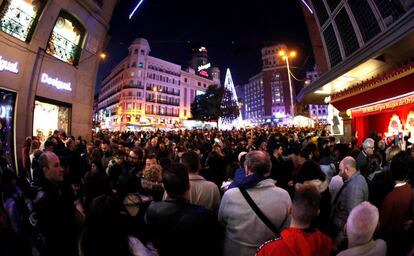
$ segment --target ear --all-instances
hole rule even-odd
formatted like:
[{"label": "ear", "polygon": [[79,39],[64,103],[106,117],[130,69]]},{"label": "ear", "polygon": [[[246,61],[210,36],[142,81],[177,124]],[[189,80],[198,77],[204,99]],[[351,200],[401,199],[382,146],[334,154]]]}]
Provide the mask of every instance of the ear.
[{"label": "ear", "polygon": [[288,214],[291,215],[292,213],[292,206],[289,206],[288,209]]}]

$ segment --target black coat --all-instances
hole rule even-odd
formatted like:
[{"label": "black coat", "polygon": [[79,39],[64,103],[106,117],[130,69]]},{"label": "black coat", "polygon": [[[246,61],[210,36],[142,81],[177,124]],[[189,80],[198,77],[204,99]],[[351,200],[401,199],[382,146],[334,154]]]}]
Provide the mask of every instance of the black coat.
[{"label": "black coat", "polygon": [[222,230],[215,216],[208,210],[203,207],[190,204],[182,200],[177,200],[169,199],[161,202],[152,202],[147,210],[146,219],[149,229],[153,232],[156,239],[156,245],[158,248],[161,256],[170,255],[221,255]]},{"label": "black coat", "polygon": [[71,188],[65,185],[56,185],[44,178],[40,182],[40,189],[34,202],[34,211],[38,229],[45,239],[44,248],[42,255],[63,255],[67,256],[78,255],[77,250],[77,229],[74,202],[74,197]]}]

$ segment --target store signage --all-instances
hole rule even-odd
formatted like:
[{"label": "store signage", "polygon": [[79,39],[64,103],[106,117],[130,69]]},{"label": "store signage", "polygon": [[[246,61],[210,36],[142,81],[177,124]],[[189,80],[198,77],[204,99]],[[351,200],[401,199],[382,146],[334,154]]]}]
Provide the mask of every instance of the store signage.
[{"label": "store signage", "polygon": [[209,77],[208,73],[204,70],[203,70],[199,72],[199,74],[205,77]]},{"label": "store signage", "polygon": [[13,110],[11,106],[5,105],[0,105],[0,118],[11,118],[12,116],[12,112]]},{"label": "store signage", "polygon": [[355,116],[363,114],[372,114],[381,112],[385,110],[391,110],[395,108],[409,104],[414,104],[414,94],[409,96],[398,99],[392,100],[385,102],[377,104],[359,108],[351,110],[352,116]]},{"label": "store signage", "polygon": [[45,73],[43,73],[41,77],[41,82],[46,84],[51,85],[55,87],[60,90],[72,91],[71,84],[70,82],[63,82],[61,81],[57,78],[53,78],[49,77],[49,75]]},{"label": "store signage", "polygon": [[0,56],[0,72],[7,71],[16,74],[19,72],[18,67],[18,62],[11,62],[4,59],[2,58],[4,57]]},{"label": "store signage", "polygon": [[207,64],[199,66],[198,67],[198,71],[204,70],[210,68],[211,66],[210,62],[209,64],[208,62]]}]

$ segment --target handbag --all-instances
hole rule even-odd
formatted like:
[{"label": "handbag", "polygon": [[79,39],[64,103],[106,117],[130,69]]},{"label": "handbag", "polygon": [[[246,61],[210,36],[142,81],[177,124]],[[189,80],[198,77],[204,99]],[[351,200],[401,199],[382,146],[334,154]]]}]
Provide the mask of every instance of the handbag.
[{"label": "handbag", "polygon": [[[245,188],[240,186],[238,187],[241,193],[248,203],[253,210],[256,214],[269,229],[278,237],[280,236],[280,229],[273,224],[264,214],[258,207],[247,192]],[[287,217],[287,215],[286,214],[285,218],[282,223],[283,223],[286,221]]]}]

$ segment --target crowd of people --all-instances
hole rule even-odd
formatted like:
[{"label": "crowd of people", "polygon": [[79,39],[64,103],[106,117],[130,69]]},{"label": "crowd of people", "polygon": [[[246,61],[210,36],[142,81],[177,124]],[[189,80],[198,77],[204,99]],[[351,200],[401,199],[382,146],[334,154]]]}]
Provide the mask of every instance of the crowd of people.
[{"label": "crowd of people", "polygon": [[0,159],[0,255],[53,255],[84,256],[129,255],[133,256],[178,255],[268,256],[273,255],[414,255],[414,191],[412,187],[414,180],[414,151],[408,143],[402,148],[391,139],[385,140],[373,133],[360,146],[355,138],[349,143],[329,135],[324,128],[273,127],[233,130],[229,131],[203,130],[120,132],[102,131],[93,135],[90,141],[79,138],[69,137],[63,132],[55,131],[43,144],[35,137],[27,137],[22,149],[22,169],[18,175],[4,159]]}]

